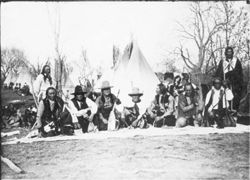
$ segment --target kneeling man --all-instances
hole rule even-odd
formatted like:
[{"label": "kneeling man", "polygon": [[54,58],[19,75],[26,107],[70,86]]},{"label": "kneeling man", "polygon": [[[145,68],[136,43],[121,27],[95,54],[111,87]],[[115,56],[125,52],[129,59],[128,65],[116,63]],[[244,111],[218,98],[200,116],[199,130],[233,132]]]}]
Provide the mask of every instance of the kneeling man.
[{"label": "kneeling man", "polygon": [[124,127],[130,127],[137,128],[137,127],[141,128],[145,128],[147,127],[146,114],[145,116],[146,110],[146,109],[142,107],[139,107],[142,105],[140,104],[141,100],[140,97],[144,94],[139,91],[139,88],[135,88],[137,87],[133,88],[131,93],[129,94],[128,95],[132,97],[132,104],[128,105],[124,105],[124,109],[122,114],[121,115],[121,125]]},{"label": "kneeling man", "polygon": [[202,121],[202,117],[203,103],[200,95],[196,94],[191,83],[187,83],[184,88],[185,92],[179,95],[178,108],[178,117],[176,123],[176,127],[183,127],[189,125],[196,126],[196,127],[201,125]]},{"label": "kneeling man", "polygon": [[38,128],[39,134],[39,136],[45,137],[57,135],[59,134],[59,121],[60,113],[62,110],[62,104],[59,100],[56,95],[56,89],[52,87],[48,87],[46,91],[46,95],[45,99],[41,100],[39,104],[37,115],[37,120],[34,126],[37,128]]},{"label": "kneeling man", "polygon": [[97,111],[97,105],[92,101],[89,98],[85,97],[86,92],[87,94],[87,90],[85,87],[84,89],[79,85],[78,84],[75,88],[75,92],[73,93],[74,97],[70,102],[69,100],[69,108],[71,111],[72,115],[77,117],[78,123],[80,124],[83,133],[87,133],[88,131],[89,121],[90,123],[93,119],[93,117]]},{"label": "kneeling man", "polygon": [[175,99],[174,98],[167,90],[167,89],[164,84],[160,83],[162,84],[158,84],[156,91],[156,95],[154,100],[151,106],[150,111],[150,117],[154,119],[154,126],[157,127],[161,127],[165,125],[170,126],[174,126],[175,124],[175,116],[173,115],[174,111],[174,104]]},{"label": "kneeling man", "polygon": [[206,96],[205,105],[205,114],[208,114],[208,121],[210,126],[215,124],[216,123],[217,124],[217,128],[224,128],[225,125],[224,124],[223,119],[226,115],[226,108],[230,107],[229,106],[229,101],[233,100],[233,96],[234,98],[232,91],[228,88],[226,88],[222,87],[222,80],[219,78],[215,78],[213,82],[213,86]]}]

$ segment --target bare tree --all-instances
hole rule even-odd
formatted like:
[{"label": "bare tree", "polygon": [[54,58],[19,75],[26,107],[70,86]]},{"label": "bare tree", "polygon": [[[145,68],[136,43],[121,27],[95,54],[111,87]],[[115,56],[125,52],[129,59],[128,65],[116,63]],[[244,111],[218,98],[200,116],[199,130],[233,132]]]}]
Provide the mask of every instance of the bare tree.
[{"label": "bare tree", "polygon": [[54,3],[54,8],[53,13],[54,11],[55,15],[54,19],[53,19],[48,7],[48,12],[49,20],[50,20],[53,31],[54,40],[55,44],[55,51],[56,55],[55,60],[55,75],[56,87],[59,93],[58,93],[60,97],[62,94],[62,90],[63,80],[66,75],[65,74],[66,69],[65,68],[65,63],[66,57],[62,54],[60,46],[60,28],[61,23],[60,8],[60,3],[58,2],[57,1],[55,5]]},{"label": "bare tree", "polygon": [[91,72],[87,72],[90,70],[90,64],[89,60],[87,56],[87,50],[86,49],[82,49],[81,56],[81,60],[80,58],[82,65],[83,72],[84,74],[82,75],[86,76]]},{"label": "bare tree", "polygon": [[[245,63],[246,60],[249,60],[248,45],[247,40],[250,36],[249,16],[249,12],[248,12],[242,7],[236,10],[233,7],[234,3],[232,2],[222,2],[222,10],[227,23],[226,24],[223,29],[223,33],[225,34],[226,38],[225,46],[232,46],[235,50],[235,55],[241,59],[242,59],[242,63]],[[248,58],[244,58],[245,55],[248,55]]]},{"label": "bare tree", "polygon": [[26,67],[28,68],[29,72],[32,76],[32,77],[36,78],[41,72],[44,65],[49,65],[50,67],[51,65],[49,57],[46,62],[45,63],[45,64],[44,63],[39,61],[39,58],[38,60],[35,64],[30,62],[31,61],[26,61]]},{"label": "bare tree", "polygon": [[18,69],[23,66],[25,66],[27,61],[23,51],[19,49],[15,48],[7,49],[9,48],[3,48],[5,49],[1,49],[1,77],[2,83],[4,82],[10,72],[15,73],[13,74],[18,74]]},{"label": "bare tree", "polygon": [[[219,60],[223,57],[223,51],[225,47],[229,45],[235,47],[236,51],[235,52],[236,55],[244,55],[247,49],[246,37],[249,35],[249,20],[247,12],[244,12],[243,8],[236,10],[233,7],[233,2],[226,2],[218,3],[214,4],[208,3],[203,8],[201,2],[191,3],[190,10],[193,16],[190,21],[190,25],[186,27],[182,24],[178,23],[180,27],[179,31],[182,35],[185,40],[190,40],[195,43],[198,53],[197,58],[192,59],[190,55],[190,49],[184,48],[182,43],[175,51],[175,53],[180,56],[190,70],[191,71],[207,73],[215,69]],[[195,63],[194,59],[198,60]]]},{"label": "bare tree", "polygon": [[206,72],[210,71],[214,69],[213,66],[218,64],[219,60],[223,59],[224,57],[224,49],[228,46],[230,46],[234,48],[235,56],[239,58],[244,66],[245,63],[246,65],[247,59],[248,61],[250,57],[248,51],[247,44],[248,46],[247,39],[250,35],[249,18],[249,13],[242,7],[237,9],[233,8],[234,2],[223,2],[221,3],[215,7],[218,11],[220,14],[220,18],[224,20],[226,23],[221,30],[221,31],[216,34],[216,36],[212,37],[211,41],[210,48],[207,50],[210,55],[210,59],[213,59],[213,62],[207,62],[207,67],[213,67],[209,69],[206,69]]},{"label": "bare tree", "polygon": [[176,59],[172,57],[171,56],[170,54],[169,56],[168,56],[161,62],[158,64],[164,67],[164,72],[178,72],[178,69],[175,65],[175,63]]},{"label": "bare tree", "polygon": [[[94,77],[93,76],[95,73],[95,69],[91,67],[91,65],[89,59],[87,55],[87,51],[86,49],[82,47],[81,54],[80,53],[80,58],[77,60],[73,61],[74,67],[76,66],[78,70],[80,70],[79,76],[77,77],[80,85],[85,85],[87,81],[91,83],[91,85],[93,85],[93,81]],[[71,71],[73,67],[71,65],[71,67],[69,66],[71,70],[69,71]]]},{"label": "bare tree", "polygon": [[184,49],[182,43],[177,49],[177,54],[179,54],[185,63],[188,68],[192,71],[200,72],[203,70],[203,66],[206,60],[207,54],[207,50],[211,42],[212,37],[222,29],[222,27],[227,23],[225,22],[219,18],[218,14],[213,14],[212,7],[209,3],[207,7],[202,7],[200,2],[195,2],[197,3],[192,3],[190,6],[190,10],[192,14],[191,24],[187,27],[179,23],[180,29],[179,31],[182,33],[182,37],[186,39],[188,39],[194,42],[198,51],[198,55],[197,58],[198,62],[196,64],[195,62],[191,57],[189,51],[190,50],[186,48]]}]

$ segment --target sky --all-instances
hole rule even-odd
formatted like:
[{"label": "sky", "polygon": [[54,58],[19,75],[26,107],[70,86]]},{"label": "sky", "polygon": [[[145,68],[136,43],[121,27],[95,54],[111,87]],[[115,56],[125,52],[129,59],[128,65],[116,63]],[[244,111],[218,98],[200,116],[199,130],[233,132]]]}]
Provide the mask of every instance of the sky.
[{"label": "sky", "polygon": [[[7,3],[1,3],[1,47],[15,47],[24,51],[28,60],[34,63],[38,62],[44,62],[49,58],[53,59],[55,56],[55,37],[54,32],[57,27],[60,27],[59,49],[66,57],[68,62],[72,62],[80,60],[82,48],[86,50],[88,58],[92,67],[102,66],[104,68],[112,66],[113,45],[118,46],[122,52],[133,36],[138,43],[144,55],[153,69],[158,70],[157,64],[167,57],[168,51],[172,51],[175,47],[179,45],[180,37],[178,30],[177,21],[185,25],[189,17],[190,13],[188,7],[190,2],[62,2],[58,3],[48,2],[9,2]],[[184,65],[180,59],[176,64],[180,70]],[[56,25],[58,17],[60,17],[60,26]]]}]

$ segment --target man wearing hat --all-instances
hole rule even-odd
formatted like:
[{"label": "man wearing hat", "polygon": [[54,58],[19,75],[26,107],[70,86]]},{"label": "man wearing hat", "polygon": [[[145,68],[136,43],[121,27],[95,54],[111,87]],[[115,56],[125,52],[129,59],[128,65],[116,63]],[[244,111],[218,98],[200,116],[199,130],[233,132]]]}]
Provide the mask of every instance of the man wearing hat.
[{"label": "man wearing hat", "polygon": [[139,88],[135,87],[132,90],[132,92],[128,94],[128,95],[132,97],[132,104],[128,106],[124,106],[124,110],[121,116],[121,124],[127,126],[128,126],[135,128],[137,127],[144,128],[148,125],[147,124],[146,119],[145,112],[141,113],[142,109],[140,108],[140,104],[139,104],[141,101],[140,97],[144,94],[140,92]]},{"label": "man wearing hat", "polygon": [[75,88],[75,92],[73,93],[74,97],[70,102],[69,100],[69,109],[70,109],[73,116],[75,115],[76,116],[81,127],[83,133],[87,133],[90,120],[91,122],[92,120],[94,115],[97,111],[97,107],[95,103],[85,96],[87,92],[87,88],[83,88],[79,85],[78,84]]},{"label": "man wearing hat", "polygon": [[98,117],[96,122],[93,123],[98,126],[99,131],[107,130],[108,124],[108,120],[111,112],[115,103],[117,104],[121,104],[120,100],[113,94],[111,93],[111,89],[112,87],[108,81],[104,81],[102,82],[101,91],[101,96],[98,97],[96,101],[96,103],[98,107]]}]

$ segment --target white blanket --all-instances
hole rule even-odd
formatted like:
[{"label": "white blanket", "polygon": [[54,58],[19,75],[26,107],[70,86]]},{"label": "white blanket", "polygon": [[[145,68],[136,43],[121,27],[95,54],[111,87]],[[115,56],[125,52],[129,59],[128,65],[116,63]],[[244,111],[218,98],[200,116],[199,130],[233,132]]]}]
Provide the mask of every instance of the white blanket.
[{"label": "white blanket", "polygon": [[157,128],[151,127],[147,129],[121,129],[117,131],[101,131],[93,133],[89,133],[83,134],[80,129],[75,131],[75,135],[71,136],[64,136],[62,135],[53,137],[41,138],[23,138],[7,142],[3,142],[2,145],[10,144],[25,143],[29,143],[41,141],[54,141],[65,140],[86,139],[97,139],[118,138],[130,138],[138,136],[145,136],[143,137],[152,136],[160,136],[181,135],[204,135],[218,133],[218,134],[235,133],[249,133],[250,127],[245,125],[237,124],[237,126],[235,127],[227,127],[223,129],[212,128],[204,127],[200,127],[196,128],[196,127],[189,126],[182,128],[169,128],[171,127],[163,128]]}]

